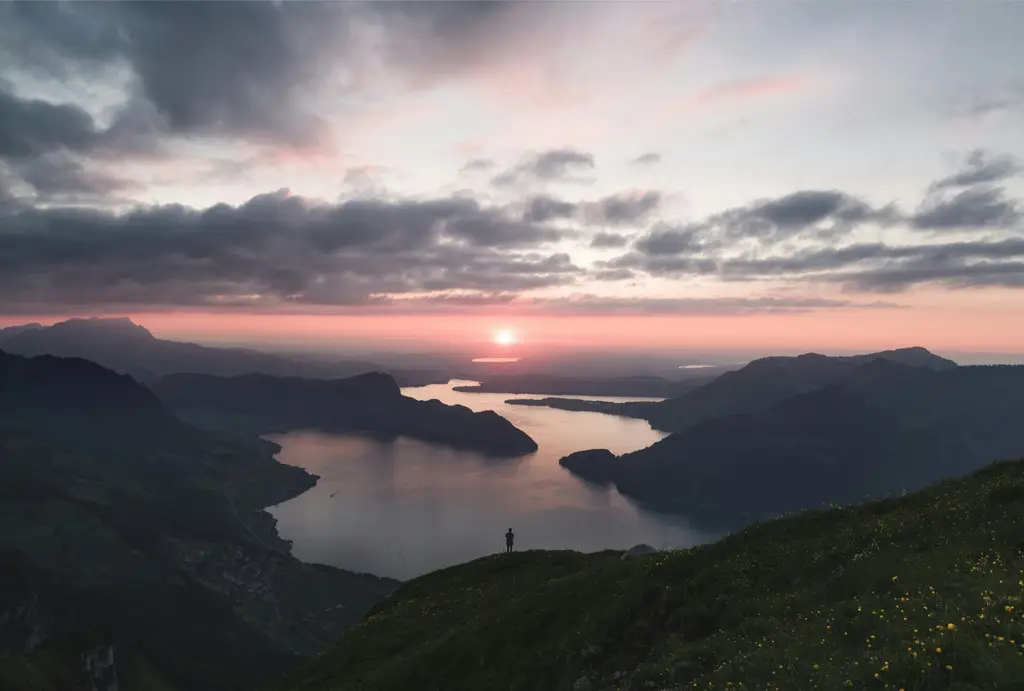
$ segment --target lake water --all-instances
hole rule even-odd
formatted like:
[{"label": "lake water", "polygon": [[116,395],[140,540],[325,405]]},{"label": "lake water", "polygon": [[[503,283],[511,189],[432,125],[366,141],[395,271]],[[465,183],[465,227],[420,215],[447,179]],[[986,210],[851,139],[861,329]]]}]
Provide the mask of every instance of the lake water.
[{"label": "lake water", "polygon": [[[447,384],[402,389],[405,395],[424,400],[435,398],[449,404],[462,404],[474,410],[496,410],[537,441],[540,450],[523,458],[496,459],[403,438],[387,444],[352,435],[294,432],[270,437],[283,447],[277,459],[321,476],[316,487],[269,510],[277,518],[279,534],[293,542],[293,554],[302,560],[404,579],[504,550],[504,532],[510,527],[516,532],[516,549],[571,549],[585,552],[627,548],[642,542],[661,548],[690,546],[712,538],[693,530],[683,518],[643,512],[612,489],[599,488],[579,480],[558,464],[559,458],[578,450],[603,447],[619,454],[648,446],[663,437],[644,421],[595,413],[509,405],[507,399],[537,397],[529,395],[460,393],[452,387],[473,382],[453,381]],[[584,399],[625,401],[650,399],[576,397]]]}]

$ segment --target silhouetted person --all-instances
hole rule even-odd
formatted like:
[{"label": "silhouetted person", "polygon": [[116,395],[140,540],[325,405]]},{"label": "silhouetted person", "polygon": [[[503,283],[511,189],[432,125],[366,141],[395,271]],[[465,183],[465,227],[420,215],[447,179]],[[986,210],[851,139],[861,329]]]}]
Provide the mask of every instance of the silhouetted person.
[{"label": "silhouetted person", "polygon": [[506,553],[510,553],[513,549],[514,537],[514,533],[510,527],[505,535],[506,543]]}]

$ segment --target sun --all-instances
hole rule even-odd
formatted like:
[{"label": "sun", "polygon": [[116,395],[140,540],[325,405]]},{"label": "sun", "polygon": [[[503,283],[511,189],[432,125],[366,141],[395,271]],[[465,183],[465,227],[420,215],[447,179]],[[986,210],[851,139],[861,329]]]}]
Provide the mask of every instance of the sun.
[{"label": "sun", "polygon": [[516,334],[510,329],[501,329],[494,332],[493,339],[494,343],[500,346],[510,346],[516,344],[518,341]]}]

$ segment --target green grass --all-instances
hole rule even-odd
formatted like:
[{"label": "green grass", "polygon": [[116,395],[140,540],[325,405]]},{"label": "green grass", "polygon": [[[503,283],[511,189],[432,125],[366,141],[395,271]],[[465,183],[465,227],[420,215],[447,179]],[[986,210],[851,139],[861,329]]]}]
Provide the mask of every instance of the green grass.
[{"label": "green grass", "polygon": [[912,495],[856,506],[808,513],[755,525],[714,544],[623,561],[618,553],[529,552],[488,557],[412,580],[331,648],[277,686],[273,691],[461,691],[535,691],[549,689],[867,689],[1024,691],[1024,554],[1024,460],[996,464],[966,478],[944,482]]}]

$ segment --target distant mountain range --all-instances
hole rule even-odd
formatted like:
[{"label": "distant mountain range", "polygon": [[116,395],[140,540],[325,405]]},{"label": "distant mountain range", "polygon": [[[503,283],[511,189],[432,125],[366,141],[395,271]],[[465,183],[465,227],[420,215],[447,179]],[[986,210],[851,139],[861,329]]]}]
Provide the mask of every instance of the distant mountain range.
[{"label": "distant mountain range", "polygon": [[614,484],[622,493],[656,509],[686,513],[722,527],[735,527],[766,516],[919,488],[932,481],[974,469],[996,458],[1024,457],[1024,366],[983,366],[961,367],[918,348],[850,358],[828,358],[818,355],[760,360],[678,398],[647,407],[642,414],[662,427],[680,430],[650,447],[618,458],[604,450],[584,451],[561,459],[561,465],[593,483]]},{"label": "distant mountain range", "polygon": [[303,470],[276,462],[273,445],[256,440],[233,439],[187,425],[172,414],[153,393],[132,379],[85,360],[46,356],[30,358],[0,352],[0,553],[16,554],[4,567],[22,574],[20,595],[5,592],[13,601],[0,611],[0,682],[11,682],[3,673],[24,668],[36,681],[24,688],[89,689],[87,664],[112,659],[123,688],[194,690],[250,689],[326,644],[397,586],[395,581],[298,562],[275,532],[273,518],[261,509],[308,489],[316,479]]},{"label": "distant mountain range", "polygon": [[938,370],[957,368],[957,363],[931,353],[923,348],[915,347],[854,356],[831,357],[813,353],[790,357],[769,357],[755,360],[738,370],[726,372],[678,396],[656,403],[626,403],[584,402],[568,399],[547,398],[542,400],[526,399],[509,402],[519,405],[539,405],[564,409],[602,412],[646,419],[657,429],[670,432],[683,430],[699,422],[727,415],[755,412],[769,407],[799,393],[805,393],[835,381],[856,369],[861,364],[878,359],[896,363]]},{"label": "distant mountain range", "polygon": [[[25,356],[49,355],[84,358],[147,383],[168,375],[181,373],[232,376],[251,374],[318,379],[337,379],[377,371],[387,371],[402,387],[444,383],[452,379],[482,380],[482,386],[466,392],[528,393],[566,395],[623,396],[662,398],[677,396],[713,376],[702,370],[680,371],[678,377],[589,375],[567,376],[546,373],[545,368],[559,372],[567,365],[563,361],[516,364],[513,372],[505,364],[497,371],[491,366],[461,360],[452,356],[375,354],[387,364],[359,359],[330,360],[320,356],[280,355],[243,348],[212,347],[156,338],[150,331],[126,318],[92,318],[73,318],[47,327],[37,323],[0,328],[0,349]],[[611,366],[612,372],[628,372],[640,366],[635,363]],[[541,369],[536,372],[521,371],[523,367]],[[608,354],[609,363],[617,362],[613,354]]]},{"label": "distant mountain range", "polygon": [[[29,324],[0,329],[0,349],[10,353],[28,356],[47,355],[85,358],[120,373],[129,374],[141,381],[148,382],[168,374],[191,373],[231,376],[253,373],[281,376],[333,379],[382,370],[380,364],[356,360],[344,360],[329,362],[270,354],[244,348],[219,348],[159,339],[146,329],[125,318],[74,318],[48,326]],[[400,370],[393,373],[403,386],[432,383],[441,379],[421,373]]]},{"label": "distant mountain range", "polygon": [[151,385],[157,395],[181,417],[198,425],[223,431],[256,434],[315,428],[330,431],[349,431],[367,433],[379,438],[391,439],[401,435],[498,456],[524,455],[537,450],[536,442],[494,411],[474,412],[465,406],[449,406],[436,400],[422,401],[403,396],[396,381],[388,374],[372,373],[341,380],[322,380],[276,377],[255,374],[233,377],[187,374],[172,375],[158,380]]}]

